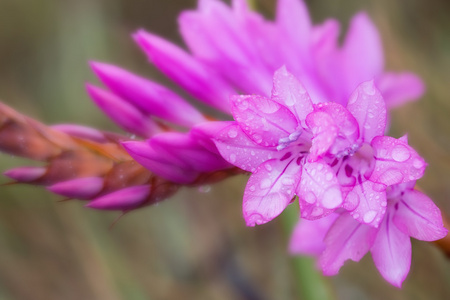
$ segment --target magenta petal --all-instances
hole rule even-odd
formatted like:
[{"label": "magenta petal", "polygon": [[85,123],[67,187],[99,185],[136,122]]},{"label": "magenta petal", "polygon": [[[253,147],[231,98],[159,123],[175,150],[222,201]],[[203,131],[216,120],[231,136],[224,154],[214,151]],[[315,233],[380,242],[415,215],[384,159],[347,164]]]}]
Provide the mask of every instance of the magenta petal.
[{"label": "magenta petal", "polygon": [[104,185],[104,179],[99,177],[88,177],[84,178],[79,178],[71,180],[59,182],[46,188],[56,194],[71,198],[82,199],[90,199],[99,193],[103,189]]},{"label": "magenta petal", "polygon": [[347,93],[351,93],[356,86],[365,81],[372,80],[383,71],[384,59],[382,46],[379,34],[375,26],[370,19],[365,13],[359,13],[352,18],[347,35],[342,48],[341,58],[342,64],[340,76],[343,76],[346,80]]},{"label": "magenta petal", "polygon": [[322,161],[311,163],[304,163],[300,183],[297,188],[297,194],[300,199],[300,207],[301,217],[303,218],[312,220],[317,219],[329,214],[342,204],[343,200],[340,186],[332,168],[327,164]]},{"label": "magenta petal", "polygon": [[90,96],[93,100],[103,111],[106,114],[115,122],[125,130],[139,135],[144,137],[148,137],[156,133],[161,131],[158,125],[133,106],[124,100],[112,93],[88,84],[87,86],[87,90]]},{"label": "magenta petal", "polygon": [[397,107],[409,101],[416,100],[424,94],[425,88],[423,81],[416,75],[412,73],[405,72],[403,73],[384,73],[376,80],[376,84],[385,99],[388,108],[392,108]]},{"label": "magenta petal", "polygon": [[137,42],[146,53],[151,61],[166,75],[198,99],[229,113],[229,96],[237,93],[228,84],[217,75],[211,76],[217,73],[212,69],[202,64],[180,48],[169,42],[161,38],[147,32],[140,30],[133,36]]},{"label": "magenta petal", "polygon": [[318,256],[325,250],[326,246],[324,242],[324,239],[327,233],[331,226],[340,215],[334,213],[327,216],[317,220],[311,221],[303,219],[299,220],[292,233],[289,245],[289,253],[294,254],[311,255]]},{"label": "magenta petal", "polygon": [[97,62],[92,62],[91,67],[104,84],[110,88],[113,92],[127,101],[131,102],[134,106],[149,114],[179,125],[189,127],[197,123],[207,121],[201,113],[183,99],[168,89],[160,85],[131,73],[116,66]]},{"label": "magenta petal", "polygon": [[313,111],[313,105],[309,96],[306,90],[303,86],[292,74],[287,71],[286,67],[283,66],[275,72],[273,80],[272,100],[273,100],[287,107],[297,118],[298,122],[300,122],[303,128],[307,128],[305,122],[306,116]]},{"label": "magenta petal", "polygon": [[294,115],[288,109],[276,102],[260,96],[231,96],[231,107],[233,115],[243,131],[256,143],[269,147],[278,145],[281,138],[285,138],[296,131],[298,124]]},{"label": "magenta petal", "polygon": [[135,186],[119,190],[95,199],[87,204],[86,207],[97,209],[106,210],[124,210],[124,211],[136,208],[143,204],[150,193],[150,185],[143,185],[139,186]]},{"label": "magenta petal", "polygon": [[301,168],[293,160],[282,162],[278,160],[274,159],[261,164],[251,176],[248,182],[244,193],[243,206],[243,213],[247,226],[253,226],[263,224],[277,217],[286,207],[290,202],[294,196],[295,190],[301,175]]},{"label": "magenta petal", "polygon": [[347,195],[346,200],[346,206],[352,207],[354,203],[358,203],[357,207],[351,212],[351,215],[360,222],[371,226],[378,227],[385,213],[387,204],[385,186],[367,180],[356,185]]},{"label": "magenta petal", "polygon": [[394,223],[403,233],[420,240],[433,241],[446,237],[448,231],[444,227],[441,214],[439,209],[428,196],[416,190],[406,190],[395,207],[396,211],[393,218]]},{"label": "magenta petal", "polygon": [[359,85],[349,98],[347,108],[359,123],[359,128],[360,138],[362,142],[370,143],[375,136],[383,136],[385,132],[386,122],[386,106],[383,98],[379,91],[376,88],[373,81],[368,81]]},{"label": "magenta petal", "polygon": [[306,122],[308,126],[311,130],[313,134],[312,145],[310,151],[310,155],[308,158],[310,162],[316,161],[318,158],[326,153],[334,143],[336,138],[338,134],[339,129],[336,125],[332,117],[324,112],[319,111],[311,113],[307,117]]},{"label": "magenta petal", "polygon": [[302,65],[307,66],[311,63],[309,60],[310,58],[309,47],[311,40],[311,28],[312,26],[307,7],[303,1],[295,0],[279,0],[277,5],[276,18],[276,24],[278,27],[283,38],[283,43],[287,44],[287,47],[293,47],[297,55],[296,57]]},{"label": "magenta petal", "polygon": [[235,123],[226,127],[216,135],[214,141],[219,151],[223,158],[232,164],[246,171],[254,172],[258,166],[264,162],[273,158],[280,158],[289,150],[277,151],[275,147],[263,147],[253,142],[241,129],[241,128]]},{"label": "magenta petal", "polygon": [[173,162],[183,167],[201,172],[210,172],[231,167],[221,156],[208,150],[197,142],[191,135],[183,133],[173,132],[169,132],[161,134],[155,136],[151,139],[149,141],[150,146],[163,156],[168,158],[169,156]]},{"label": "magenta petal", "polygon": [[36,180],[42,177],[47,171],[47,169],[42,167],[20,167],[12,169],[11,169],[4,172],[3,174],[8,177],[19,182],[31,182]]},{"label": "magenta petal", "polygon": [[195,172],[184,165],[186,164],[180,164],[180,162],[168,154],[157,151],[146,142],[127,141],[122,143],[123,146],[128,153],[140,164],[151,171],[160,176],[176,183],[183,184],[192,183],[199,175],[199,173]]},{"label": "magenta petal", "polygon": [[372,257],[377,268],[383,277],[389,282],[395,286],[400,287],[409,272],[411,261],[411,244],[409,236],[404,233],[395,226],[392,221],[392,210],[389,210],[379,229],[378,233],[371,249]]},{"label": "magenta petal", "polygon": [[210,121],[195,125],[189,132],[192,138],[196,140],[200,144],[211,152],[219,154],[219,152],[215,144],[213,139],[217,137],[219,132],[225,128],[233,124],[237,124],[233,121]]},{"label": "magenta petal", "polygon": [[426,166],[425,161],[420,157],[416,151],[402,140],[386,136],[373,138],[372,145],[374,150],[375,162],[375,166],[370,178],[371,181],[381,183],[387,186],[417,180],[423,176]]},{"label": "magenta petal", "polygon": [[326,235],[324,240],[326,247],[320,258],[320,265],[325,275],[333,275],[338,274],[339,270],[346,260],[350,259],[354,261],[359,261],[370,249],[376,236],[377,230],[372,227],[362,224],[355,220],[347,213],[341,215],[331,227]]}]

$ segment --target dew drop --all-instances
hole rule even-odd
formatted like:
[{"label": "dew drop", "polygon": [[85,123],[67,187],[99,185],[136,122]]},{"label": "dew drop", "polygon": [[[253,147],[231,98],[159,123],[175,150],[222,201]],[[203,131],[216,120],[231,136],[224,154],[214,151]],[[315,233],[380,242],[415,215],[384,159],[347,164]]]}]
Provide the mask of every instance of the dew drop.
[{"label": "dew drop", "polygon": [[325,178],[327,181],[331,181],[333,178],[333,174],[331,173],[327,173],[325,177]]},{"label": "dew drop", "polygon": [[262,180],[260,184],[260,188],[262,189],[266,189],[270,187],[271,185],[271,180],[266,178]]},{"label": "dew drop", "polygon": [[234,138],[237,137],[237,133],[238,134],[236,129],[233,128],[228,131],[228,135],[230,138]]},{"label": "dew drop", "polygon": [[392,151],[392,157],[395,161],[399,162],[403,162],[409,159],[410,157],[410,153],[408,149],[405,146],[401,145],[396,145]]},{"label": "dew drop", "polygon": [[203,185],[199,187],[198,190],[201,193],[207,193],[211,191],[211,186],[209,185]]},{"label": "dew drop", "polygon": [[416,169],[420,169],[424,166],[424,162],[421,159],[417,158],[416,158],[413,163],[413,165]]},{"label": "dew drop", "polygon": [[231,163],[234,163],[236,160],[236,154],[232,153],[234,154],[231,154],[229,158]]},{"label": "dew drop", "polygon": [[375,218],[377,214],[377,212],[373,210],[369,210],[371,211],[366,212],[363,217],[363,221],[366,223],[371,223]]}]

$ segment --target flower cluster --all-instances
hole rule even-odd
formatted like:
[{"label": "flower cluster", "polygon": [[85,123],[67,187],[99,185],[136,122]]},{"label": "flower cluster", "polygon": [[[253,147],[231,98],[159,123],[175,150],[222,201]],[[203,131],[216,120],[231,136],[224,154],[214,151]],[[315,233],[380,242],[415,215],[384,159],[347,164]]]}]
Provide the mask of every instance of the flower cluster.
[{"label": "flower cluster", "polygon": [[391,283],[399,286],[409,271],[411,252],[409,241],[410,236],[423,240],[436,240],[444,237],[447,231],[443,226],[439,210],[425,195],[413,189],[416,180],[422,177],[427,163],[408,144],[406,136],[398,139],[384,135],[386,127],[386,107],[382,96],[371,81],[361,83],[351,95],[346,106],[333,102],[314,103],[301,83],[283,67],[275,73],[271,98],[253,95],[231,97],[231,106],[235,122],[224,122],[215,137],[216,144],[223,157],[233,164],[252,173],[244,193],[243,214],[248,226],[266,223],[280,214],[294,199],[298,197],[302,219],[318,222],[301,222],[293,237],[292,252],[297,253],[308,253],[302,243],[315,249],[317,254],[321,254],[321,266],[325,274],[335,275],[346,259],[358,260],[370,249],[380,273]]},{"label": "flower cluster", "polygon": [[[411,253],[409,237],[425,240],[437,240],[445,235],[439,210],[424,194],[413,189],[415,181],[422,177],[427,163],[409,145],[406,137],[396,139],[385,135],[389,109],[420,97],[424,89],[421,81],[415,74],[385,72],[381,42],[377,30],[366,14],[360,12],[351,20],[348,32],[341,46],[339,42],[339,23],[331,18],[318,25],[312,23],[304,3],[299,0],[279,0],[275,20],[267,20],[249,8],[245,0],[232,0],[231,8],[219,0],[199,0],[198,9],[184,12],[179,17],[180,32],[189,52],[143,29],[132,36],[155,66],[195,99],[225,114],[231,114],[236,121],[219,121],[203,114],[196,107],[168,88],[113,65],[93,61],[90,66],[106,88],[87,85],[88,94],[104,113],[133,137],[107,134],[98,130],[73,125],[45,128],[1,105],[0,150],[47,162],[48,166],[40,168],[16,168],[5,173],[18,182],[46,185],[51,191],[68,197],[89,200],[88,207],[126,211],[157,202],[173,194],[179,186],[210,183],[238,173],[247,172],[251,175],[244,193],[243,214],[248,226],[270,222],[298,197],[302,219],[294,232],[291,245],[291,252],[319,255],[324,274],[336,274],[346,259],[358,260],[370,250],[381,273],[391,283],[399,286],[408,272]],[[24,147],[20,137],[28,144],[40,147]]]}]

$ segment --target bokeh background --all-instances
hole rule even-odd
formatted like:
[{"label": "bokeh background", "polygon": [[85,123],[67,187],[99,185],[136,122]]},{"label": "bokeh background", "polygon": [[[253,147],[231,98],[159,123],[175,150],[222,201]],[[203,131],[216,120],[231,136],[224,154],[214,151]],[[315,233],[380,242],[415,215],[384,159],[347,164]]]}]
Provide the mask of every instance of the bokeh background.
[{"label": "bokeh background", "polygon": [[[129,214],[109,229],[118,214],[85,209],[80,202],[56,203],[59,198],[38,187],[22,186],[5,186],[0,188],[0,299],[206,299],[300,299],[299,280],[292,268],[294,261],[286,254],[287,236],[285,226],[280,219],[256,228],[246,228],[241,217],[241,199],[246,177],[239,176],[213,186],[196,189],[183,189],[171,199],[158,205]],[[48,124],[74,122],[109,130],[117,130],[88,99],[84,90],[85,81],[95,81],[87,64],[90,59],[111,62],[164,83],[171,84],[148,64],[131,39],[129,34],[137,29],[144,28],[181,43],[177,30],[176,16],[181,10],[196,7],[196,0],[0,0],[0,98],[6,103],[23,112]],[[379,28],[386,53],[387,68],[391,70],[412,70],[424,78],[428,92],[419,102],[411,103],[392,113],[392,135],[398,137],[407,132],[411,143],[430,163],[426,175],[418,184],[450,217],[450,12],[450,2],[446,0],[307,0],[315,23],[333,16],[341,21],[345,30],[351,15],[361,10],[367,11]],[[335,299],[450,299],[450,261],[432,244],[414,241],[412,269],[401,291],[385,283],[376,270],[368,254],[360,263],[347,263],[338,276],[325,279]],[[0,160],[1,171],[28,162],[2,153]],[[256,0],[255,6],[270,19],[273,15],[275,0]]]}]

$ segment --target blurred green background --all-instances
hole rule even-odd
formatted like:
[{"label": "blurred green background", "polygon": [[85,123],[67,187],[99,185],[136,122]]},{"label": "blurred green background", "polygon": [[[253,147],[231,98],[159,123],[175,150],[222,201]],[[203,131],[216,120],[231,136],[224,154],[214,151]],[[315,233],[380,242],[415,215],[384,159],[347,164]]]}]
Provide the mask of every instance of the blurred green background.
[{"label": "blurred green background", "polygon": [[[0,187],[0,299],[291,299],[298,299],[298,279],[292,269],[292,260],[285,254],[288,239],[280,219],[256,228],[246,228],[241,217],[241,199],[246,177],[236,177],[211,187],[200,189],[184,189],[171,199],[158,205],[129,214],[110,230],[109,226],[119,214],[85,209],[80,202],[56,203],[59,198],[38,187],[22,186]],[[9,105],[46,123],[74,122],[110,130],[117,130],[89,100],[84,90],[85,81],[95,81],[87,65],[89,59],[111,62],[170,85],[146,60],[130,38],[130,33],[141,27],[181,43],[177,30],[176,17],[181,10],[196,7],[196,0],[0,0],[0,98]],[[446,0],[327,0],[307,1],[316,24],[328,17],[339,18],[345,29],[352,14],[360,10],[366,10],[377,24],[383,39],[388,70],[413,70],[425,79],[428,91],[421,101],[409,104],[392,113],[392,136],[399,137],[408,131],[411,144],[425,157],[429,164],[426,175],[418,184],[450,217],[450,2]],[[347,263],[338,276],[325,279],[336,299],[450,299],[450,263],[434,245],[413,241],[412,269],[401,291],[384,282],[374,267],[369,254],[361,263]],[[2,153],[0,160],[1,171],[28,162]],[[273,16],[275,0],[256,0],[255,6],[268,17]]]}]

